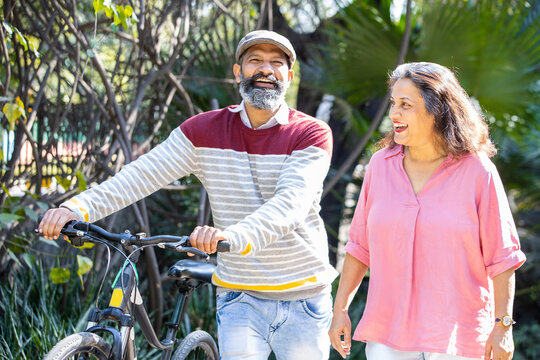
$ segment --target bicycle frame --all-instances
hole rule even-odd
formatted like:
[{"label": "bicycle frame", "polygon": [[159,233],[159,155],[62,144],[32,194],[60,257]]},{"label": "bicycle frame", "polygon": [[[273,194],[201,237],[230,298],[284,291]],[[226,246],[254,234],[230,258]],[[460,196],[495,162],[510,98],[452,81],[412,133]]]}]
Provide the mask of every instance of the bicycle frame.
[{"label": "bicycle frame", "polygon": [[[180,324],[186,310],[189,298],[196,287],[188,278],[177,282],[179,293],[171,321],[165,324],[168,328],[165,339],[160,341],[151,323],[141,297],[136,281],[136,275],[134,267],[138,259],[138,255],[132,260],[133,266],[129,265],[123,266],[114,286],[108,307],[103,310],[93,309],[89,314],[86,332],[94,333],[107,332],[113,336],[111,359],[116,360],[126,359],[131,360],[136,359],[136,353],[134,331],[134,315],[139,326],[149,344],[153,347],[162,350],[161,360],[170,360]],[[120,325],[120,330],[107,325],[98,325],[104,320],[112,320]]]}]

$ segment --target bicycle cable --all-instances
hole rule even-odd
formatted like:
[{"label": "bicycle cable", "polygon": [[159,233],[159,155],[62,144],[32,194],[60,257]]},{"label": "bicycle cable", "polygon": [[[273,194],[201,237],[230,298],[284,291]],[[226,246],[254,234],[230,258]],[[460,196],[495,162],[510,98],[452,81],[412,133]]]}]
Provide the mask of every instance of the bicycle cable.
[{"label": "bicycle cable", "polygon": [[[98,305],[98,301],[108,273],[110,266],[111,253],[110,248],[111,247],[121,254],[125,259],[124,264],[121,271],[122,273],[125,266],[126,260],[132,267],[135,273],[137,273],[135,266],[130,259],[128,258],[140,248],[137,249],[128,256],[119,248],[93,235],[86,233],[90,241],[102,244],[106,246],[108,252],[107,261],[107,265],[97,294],[96,299],[95,305],[96,309],[99,309]],[[121,287],[123,292],[125,289],[123,279],[121,276]]]},{"label": "bicycle cable", "polygon": [[96,296],[95,305],[96,311],[98,308],[98,301],[105,282],[106,276],[108,273],[110,266],[111,256],[111,252],[110,248],[106,245],[107,253],[107,261],[105,271],[101,281]]}]

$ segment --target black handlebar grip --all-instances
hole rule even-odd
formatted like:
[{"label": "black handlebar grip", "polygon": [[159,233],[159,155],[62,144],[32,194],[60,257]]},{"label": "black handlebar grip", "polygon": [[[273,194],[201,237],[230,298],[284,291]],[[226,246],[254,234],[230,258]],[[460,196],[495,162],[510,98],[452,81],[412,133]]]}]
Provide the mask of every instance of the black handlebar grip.
[{"label": "black handlebar grip", "polygon": [[226,241],[219,241],[217,244],[217,252],[229,252],[230,250],[231,245],[230,242]]}]

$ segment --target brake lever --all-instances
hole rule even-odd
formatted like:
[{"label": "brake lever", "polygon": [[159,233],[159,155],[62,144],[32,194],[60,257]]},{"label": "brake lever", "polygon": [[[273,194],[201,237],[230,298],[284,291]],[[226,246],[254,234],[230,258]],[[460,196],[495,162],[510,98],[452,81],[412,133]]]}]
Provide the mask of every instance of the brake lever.
[{"label": "brake lever", "polygon": [[195,254],[200,256],[204,258],[207,263],[210,259],[210,256],[204,252],[196,248],[183,246],[182,243],[162,243],[159,247],[173,249],[178,252],[187,252]]}]

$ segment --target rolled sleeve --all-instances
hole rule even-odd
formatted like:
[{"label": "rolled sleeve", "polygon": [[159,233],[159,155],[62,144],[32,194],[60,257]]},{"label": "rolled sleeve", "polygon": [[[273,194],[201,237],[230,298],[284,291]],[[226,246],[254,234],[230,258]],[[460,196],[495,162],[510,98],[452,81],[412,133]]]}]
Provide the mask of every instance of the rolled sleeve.
[{"label": "rolled sleeve", "polygon": [[349,240],[345,247],[345,251],[369,267],[369,247],[368,240],[366,235],[368,199],[369,190],[371,179],[371,172],[369,166],[368,166],[359,197],[349,232]]},{"label": "rolled sleeve", "polygon": [[494,277],[511,268],[517,269],[522,266],[526,259],[526,256],[520,249],[510,252],[510,254],[499,261],[494,263],[487,266],[487,271],[490,278],[494,278]]},{"label": "rolled sleeve", "polygon": [[360,261],[364,264],[369,267],[369,252],[359,244],[350,241],[346,244],[345,249],[345,251]]},{"label": "rolled sleeve", "polygon": [[487,178],[487,183],[482,194],[479,206],[480,236],[483,256],[488,275],[492,278],[505,271],[513,267],[517,269],[525,262],[526,258],[525,254],[521,250],[517,231],[508,202],[502,182],[496,169],[493,167]]}]

